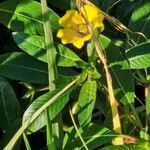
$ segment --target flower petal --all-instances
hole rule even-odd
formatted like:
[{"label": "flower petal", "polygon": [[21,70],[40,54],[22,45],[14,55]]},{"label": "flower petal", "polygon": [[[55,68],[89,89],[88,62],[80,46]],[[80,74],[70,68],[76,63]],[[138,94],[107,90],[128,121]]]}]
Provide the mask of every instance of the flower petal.
[{"label": "flower petal", "polygon": [[73,10],[68,10],[65,15],[61,18],[59,20],[59,24],[63,26],[64,27],[71,27],[71,28],[75,26],[76,25],[82,24],[85,23],[84,19],[82,17],[78,12],[79,11]]},{"label": "flower petal", "polygon": [[87,16],[88,21],[92,21],[93,19],[97,18],[97,17],[100,12],[101,11],[97,8],[93,6],[89,5],[83,5],[85,6],[81,7],[81,12],[86,18]]},{"label": "flower petal", "polygon": [[91,39],[91,35],[89,34],[85,35],[87,36],[79,37],[81,38],[73,42],[73,45],[79,49],[81,49],[83,46],[85,41],[89,41],[87,40]]},{"label": "flower petal", "polygon": [[57,36],[59,39],[60,37],[63,44],[72,43],[77,40],[81,38],[81,35],[74,31],[74,30],[67,28],[63,28],[65,29],[59,29],[57,33]]},{"label": "flower petal", "polygon": [[104,30],[104,26],[103,22],[102,22],[104,18],[103,14],[101,14],[101,11],[97,8],[93,6],[89,5],[83,5],[85,6],[81,7],[81,15],[78,11],[74,10],[68,10],[64,16],[59,20],[60,25],[64,27],[63,29],[59,29],[57,35],[58,38],[61,38],[62,43],[64,44],[71,43],[76,47],[80,49],[84,44],[84,42],[89,40],[92,37],[87,28],[85,19],[83,16],[87,17],[88,20],[91,24],[93,29],[98,28],[102,31]]},{"label": "flower petal", "polygon": [[[98,27],[102,28],[101,27],[103,28],[101,29],[104,29],[104,25],[102,21],[103,21],[104,17],[101,13],[96,17],[98,18],[96,18],[92,21],[93,27],[94,29]],[[102,31],[102,30],[101,30],[101,31]]]}]

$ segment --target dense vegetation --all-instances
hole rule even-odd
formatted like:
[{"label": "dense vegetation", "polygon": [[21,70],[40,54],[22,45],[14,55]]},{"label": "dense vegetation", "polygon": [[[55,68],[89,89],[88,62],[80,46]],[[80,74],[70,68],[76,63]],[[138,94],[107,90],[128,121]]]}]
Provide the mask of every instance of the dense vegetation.
[{"label": "dense vegetation", "polygon": [[126,149],[135,150],[149,150],[150,144],[150,66],[150,4],[149,0],[93,0],[91,1],[85,0],[4,0],[0,2],[0,131],[1,135],[0,140],[0,149],[10,150],[13,149],[28,149],[71,150],[80,149],[122,150]]}]

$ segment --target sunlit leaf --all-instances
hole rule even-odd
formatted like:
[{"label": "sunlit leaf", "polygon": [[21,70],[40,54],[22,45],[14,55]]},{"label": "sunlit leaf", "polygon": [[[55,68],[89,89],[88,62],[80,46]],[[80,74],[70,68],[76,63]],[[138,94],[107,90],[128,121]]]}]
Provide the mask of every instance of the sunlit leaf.
[{"label": "sunlit leaf", "polygon": [[79,123],[82,127],[83,126],[87,124],[90,123],[92,115],[92,112],[95,104],[96,98],[97,84],[95,80],[87,80],[82,87],[80,91],[78,103],[80,107],[81,108],[79,113],[78,116]]},{"label": "sunlit leaf", "polygon": [[[14,31],[23,32],[33,35],[43,35],[44,31],[43,30],[43,17],[41,11],[41,6],[39,2],[28,0],[9,0],[2,3],[0,3],[0,22],[6,26]],[[51,22],[52,28],[54,30],[58,29],[59,26],[58,21],[59,18],[57,14],[55,13],[50,9],[49,8],[48,15],[49,13],[49,18]]]},{"label": "sunlit leaf", "polygon": [[[59,89],[60,90],[56,90],[52,92],[49,92],[37,98],[27,109],[24,114],[23,119],[23,123],[27,121],[26,120],[30,119],[33,114],[48,101],[61,90]],[[47,109],[48,112],[50,116],[51,120],[54,119],[54,118],[62,109],[68,101],[69,99],[69,92],[68,92],[62,96],[54,103],[48,108]],[[27,130],[30,132],[27,132],[28,134],[34,132],[35,132],[40,129],[44,126],[45,126],[45,120],[46,120],[45,118],[46,114],[45,116],[45,111],[43,111],[36,119],[28,128]]]},{"label": "sunlit leaf", "polygon": [[32,56],[33,56],[38,59],[42,61],[47,62],[47,57],[45,47],[45,41],[44,36],[32,35],[27,34],[22,32],[13,32],[13,34],[12,34],[15,41],[20,48],[24,51]]},{"label": "sunlit leaf", "polygon": [[[45,42],[44,37],[35,35],[31,36],[22,32],[14,32],[13,35],[15,41],[20,48],[29,54],[33,56],[42,61],[47,62],[47,59],[45,47]],[[69,67],[74,66],[82,68],[85,68],[88,64],[79,58],[73,51],[61,44],[56,43],[57,57],[57,62],[58,66]]]},{"label": "sunlit leaf", "polygon": [[72,51],[68,48],[62,45],[63,44],[58,44],[57,49],[57,54],[59,58],[58,59],[58,66],[70,67],[71,66],[76,66],[80,68],[86,68],[84,67],[88,66],[88,64],[82,60]]}]

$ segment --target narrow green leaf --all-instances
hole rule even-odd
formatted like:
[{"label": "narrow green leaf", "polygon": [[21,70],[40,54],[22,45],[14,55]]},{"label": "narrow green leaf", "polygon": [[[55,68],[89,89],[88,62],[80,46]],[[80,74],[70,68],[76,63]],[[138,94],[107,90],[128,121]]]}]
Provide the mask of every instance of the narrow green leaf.
[{"label": "narrow green leaf", "polygon": [[47,64],[36,59],[35,58],[23,53],[19,52],[12,52],[14,53],[9,53],[1,55],[0,56],[0,75],[3,76],[13,79],[30,82],[41,84],[45,84],[48,83]]},{"label": "narrow green leaf", "polygon": [[0,78],[0,119],[1,117],[0,122],[0,128],[4,130],[5,131],[12,122],[16,119],[20,117],[21,117],[20,109],[19,104],[19,103],[15,94],[11,86],[7,80],[1,77]]},{"label": "narrow green leaf", "polygon": [[[89,149],[90,150],[95,149],[104,144],[111,141],[114,137],[115,136],[112,131],[108,129],[97,124],[91,124],[88,126],[83,127],[85,128],[79,128],[79,132],[80,132],[83,138],[86,143],[86,144]],[[82,144],[74,127],[70,127],[65,135],[63,143],[63,150],[69,150],[74,149],[83,150],[85,149]]]},{"label": "narrow green leaf", "polygon": [[[28,0],[9,0],[2,3],[0,3],[0,22],[6,26],[14,31],[23,32],[33,35],[43,35],[44,31],[43,30],[43,20],[41,10],[41,6],[39,2]],[[53,10],[49,9],[49,18],[52,24],[52,28],[56,30],[57,30],[59,26],[58,21],[59,18],[57,14],[52,11]]]},{"label": "narrow green leaf", "polygon": [[125,104],[129,104],[134,102],[134,82],[133,78],[132,73],[128,64],[128,63],[122,55],[118,48],[112,43],[110,39],[107,38],[102,35],[100,37],[100,42],[102,45],[106,53],[108,63],[110,72],[111,72],[113,82],[113,86],[116,98],[120,101]]},{"label": "narrow green leaf", "polygon": [[82,87],[80,91],[78,103],[80,107],[81,108],[79,113],[78,116],[79,123],[81,126],[85,126],[86,124],[90,123],[92,115],[92,112],[95,104],[96,98],[97,85],[96,81],[92,80],[87,80],[83,86]]},{"label": "narrow green leaf", "polygon": [[140,69],[150,67],[150,40],[147,41],[142,43],[127,50],[125,56],[126,54],[126,57],[128,60],[131,68],[134,69]]}]

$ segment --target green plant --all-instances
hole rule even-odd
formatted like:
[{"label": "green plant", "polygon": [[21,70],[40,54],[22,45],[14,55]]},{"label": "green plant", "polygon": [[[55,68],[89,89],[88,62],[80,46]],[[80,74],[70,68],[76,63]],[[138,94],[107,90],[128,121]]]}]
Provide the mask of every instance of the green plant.
[{"label": "green plant", "polygon": [[[23,137],[25,145],[28,150],[34,148],[30,139],[34,133],[39,133],[43,132],[48,142],[41,148],[54,149],[108,149],[144,149],[148,150],[150,146],[149,139],[149,126],[150,122],[149,118],[150,108],[150,81],[150,52],[149,29],[150,4],[147,0],[134,2],[113,0],[99,1],[94,0],[93,3],[86,0],[68,1],[63,2],[60,0],[56,1],[48,0],[48,7],[46,0],[37,1],[31,0],[9,0],[0,3],[0,23],[7,27],[7,32],[11,33],[10,37],[15,49],[11,50],[12,45],[7,42],[8,48],[2,47],[3,52],[0,56],[0,102],[1,100],[0,109],[0,127],[4,134],[0,147],[6,150],[15,148],[20,149]],[[77,10],[67,11],[72,13],[72,17],[75,12],[82,21],[77,25],[69,18],[65,24],[59,23],[67,20],[60,21],[60,16],[64,15],[65,11],[70,10],[70,7]],[[75,29],[75,34],[66,41],[64,33],[70,33],[69,37],[72,32],[64,32],[62,36],[62,27],[67,29],[69,24],[69,29]],[[144,91],[143,98],[138,98],[136,88],[139,84]],[[98,12],[97,13],[97,18],[88,19],[88,9]],[[18,86],[21,86],[22,93],[17,95],[17,90]],[[97,24],[98,15],[101,15],[101,21]],[[53,11],[61,9],[63,10],[60,14]],[[56,35],[63,41],[62,45]],[[24,90],[27,93],[23,96]],[[78,30],[78,26],[83,28]]]}]

